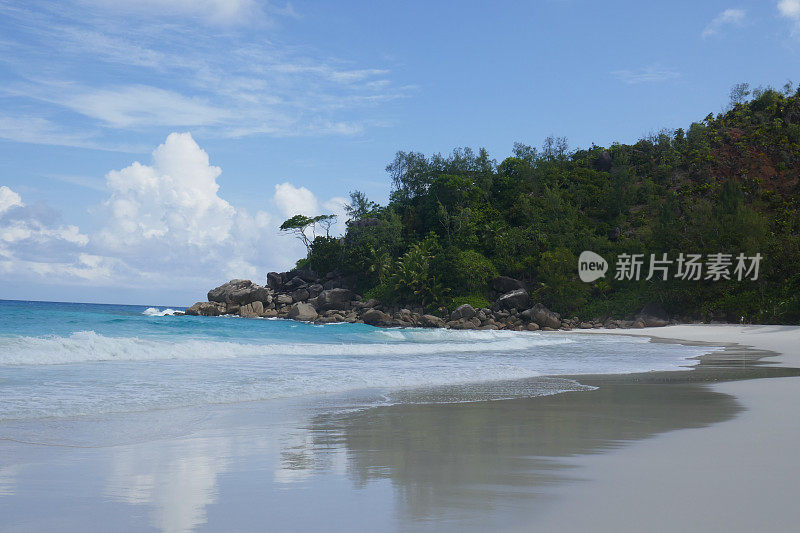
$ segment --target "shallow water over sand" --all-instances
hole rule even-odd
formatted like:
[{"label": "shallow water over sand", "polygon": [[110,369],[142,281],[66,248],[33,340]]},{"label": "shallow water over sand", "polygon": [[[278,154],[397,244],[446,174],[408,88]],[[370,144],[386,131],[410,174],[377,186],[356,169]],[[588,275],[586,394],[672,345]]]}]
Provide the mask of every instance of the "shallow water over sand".
[{"label": "shallow water over sand", "polygon": [[[538,398],[451,404],[407,404],[347,411],[286,401],[261,402],[210,412],[188,409],[148,416],[120,415],[98,420],[19,423],[1,430],[7,439],[12,434],[31,444],[0,442],[0,518],[4,529],[104,531],[113,525],[114,529],[178,531],[203,530],[326,530],[331,523],[382,531],[413,529],[432,530],[513,525],[548,498],[547,487],[573,476],[567,458],[574,454],[596,453],[622,442],[673,429],[708,424],[728,418],[738,411],[734,399],[696,385],[628,384]],[[47,517],[34,510],[48,508]]]},{"label": "shallow water over sand", "polygon": [[[134,357],[90,357],[79,349],[73,362],[11,362],[11,358],[30,357],[33,352],[9,354],[0,369],[0,395],[22,385],[42,393],[37,409],[48,409],[53,400],[64,397],[64,409],[75,407],[59,386],[90,387],[97,399],[112,399],[133,392],[144,398],[141,408],[94,408],[101,403],[83,403],[95,410],[77,416],[67,410],[0,420],[0,531],[304,531],[309,530],[432,531],[530,529],[570,483],[580,483],[579,457],[589,457],[673,430],[708,426],[734,417],[742,409],[733,396],[713,391],[706,382],[798,374],[795,369],[775,368],[757,361],[764,353],[732,349],[703,356],[699,365],[688,356],[713,351],[713,347],[677,345],[623,337],[541,334],[459,339],[450,332],[317,328],[284,322],[212,319],[193,325],[178,317],[142,315],[143,309],[123,309],[110,320],[106,309],[91,318],[73,316],[73,328],[92,320],[96,336],[166,344],[165,334],[177,342],[235,342],[237,349],[262,350],[216,357],[203,352],[194,357]],[[151,390],[170,383],[183,395],[188,384],[219,391],[251,373],[262,378],[270,364],[291,376],[307,367],[308,376],[324,377],[337,386],[246,401],[211,402],[204,396],[189,404],[147,403],[138,386]],[[366,380],[414,371],[415,381],[386,381],[370,388],[336,379],[352,367],[360,367]],[[4,332],[3,340],[57,336],[61,347],[70,336],[68,329],[33,335],[31,331]],[[484,369],[505,368],[514,367],[513,379],[475,379]],[[315,352],[291,353],[291,338],[314,347]],[[180,329],[200,325],[212,339]],[[285,353],[265,353],[263,346],[287,346]],[[483,350],[456,350],[459,345],[481,345]],[[413,353],[417,346],[432,348],[431,354]],[[621,368],[642,373],[613,374]],[[298,337],[286,337],[288,326]],[[520,343],[513,350],[503,342]]]},{"label": "shallow water over sand", "polygon": [[298,398],[371,389],[372,394],[362,396],[369,406],[409,401],[405,390],[420,388],[450,388],[439,401],[453,401],[526,397],[587,389],[572,380],[545,378],[529,382],[525,389],[473,386],[477,382],[517,380],[540,376],[673,370],[697,363],[694,359],[708,348],[648,343],[646,339],[605,336],[589,337],[509,331],[456,331],[436,329],[382,329],[360,324],[313,325],[283,320],[262,320],[227,317],[193,317],[163,316],[163,311],[133,306],[0,302],[0,420],[85,416],[285,398]]},{"label": "shallow water over sand", "polygon": [[601,453],[667,431],[713,424],[733,417],[741,408],[732,396],[712,391],[704,381],[792,374],[791,370],[754,365],[736,357],[726,363],[718,358],[694,371],[588,378],[597,389],[530,398],[453,403],[424,403],[427,394],[440,394],[433,390],[416,391],[415,401],[363,409],[359,395],[341,395],[324,399],[281,399],[200,409],[192,408],[69,419],[20,421],[0,423],[0,524],[4,531],[109,530],[212,531],[226,530],[261,531],[336,530],[355,527],[375,531],[445,531],[524,527],[535,524],[537,509],[545,509],[556,497],[555,487],[581,478],[571,458]]}]

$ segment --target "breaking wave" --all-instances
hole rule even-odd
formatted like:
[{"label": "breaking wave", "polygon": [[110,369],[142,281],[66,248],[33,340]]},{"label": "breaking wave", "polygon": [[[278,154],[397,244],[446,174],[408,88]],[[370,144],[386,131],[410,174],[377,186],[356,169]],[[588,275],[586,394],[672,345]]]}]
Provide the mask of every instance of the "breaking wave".
[{"label": "breaking wave", "polygon": [[697,363],[691,359],[713,348],[652,343],[642,338],[601,335],[572,335],[558,332],[460,331],[437,329],[383,329],[360,324],[312,325],[283,320],[215,320],[192,316],[177,320],[156,318],[170,315],[172,308],[76,305],[72,311],[52,305],[43,309],[9,308],[10,318],[0,323],[0,420],[78,416],[287,398],[322,399],[319,395],[343,395],[354,407],[397,402],[456,402],[514,398],[592,389],[573,380],[583,374],[615,374],[679,369]]},{"label": "breaking wave", "polygon": [[146,316],[157,317],[174,315],[177,311],[171,308],[167,308],[163,310],[154,307],[150,307],[145,310],[142,314]]},{"label": "breaking wave", "polygon": [[[537,334],[484,331],[414,330],[376,330],[375,334],[361,336],[362,343],[246,343],[200,339],[170,340],[134,337],[108,337],[92,331],[75,332],[68,336],[24,337],[0,337],[0,365],[45,365],[109,361],[150,361],[176,359],[225,359],[241,357],[280,356],[355,356],[427,355],[451,353],[467,353],[516,352],[533,350],[537,347],[551,346],[574,343],[570,338],[547,338]],[[365,337],[375,342],[363,341]]]}]

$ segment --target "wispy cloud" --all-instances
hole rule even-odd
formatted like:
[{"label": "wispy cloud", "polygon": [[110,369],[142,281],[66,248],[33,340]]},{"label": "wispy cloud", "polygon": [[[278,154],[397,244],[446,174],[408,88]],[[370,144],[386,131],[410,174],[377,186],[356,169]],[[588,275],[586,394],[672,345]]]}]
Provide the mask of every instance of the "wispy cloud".
[{"label": "wispy cloud", "polygon": [[679,71],[654,65],[637,70],[618,70],[611,73],[614,77],[627,84],[656,83],[676,79],[681,76]]},{"label": "wispy cloud", "polygon": [[66,49],[62,51],[74,55],[91,53],[106,63],[115,63],[135,67],[144,67],[157,68],[166,62],[166,53],[145,47],[133,42],[87,28],[65,26],[60,27],[49,28],[49,32],[56,38],[60,39]]},{"label": "wispy cloud", "polygon": [[80,187],[97,191],[105,192],[106,190],[105,182],[98,178],[89,176],[61,174],[44,174],[43,177],[57,181]]},{"label": "wispy cloud", "polygon": [[[238,16],[256,8],[270,17],[299,17],[290,4],[280,7],[242,0],[231,2],[220,0],[166,2],[162,0],[128,1],[78,0],[82,10],[70,3],[33,2],[25,5],[0,2],[0,34],[5,26],[14,29],[14,39],[6,38],[1,44],[4,51],[0,58],[8,74],[0,92],[23,131],[18,135],[0,123],[0,136],[21,141],[84,147],[118,146],[120,139],[148,142],[147,132],[162,134],[157,128],[192,128],[206,137],[267,135],[275,137],[305,135],[357,135],[386,121],[379,114],[382,104],[413,95],[415,87],[393,83],[391,70],[384,65],[362,65],[306,47],[300,48],[266,39],[263,29],[244,25],[231,32],[190,22],[200,16]],[[151,16],[162,11],[170,17]]]},{"label": "wispy cloud", "polygon": [[[267,16],[267,12],[256,0],[80,0],[89,7],[100,8],[112,13],[131,14],[155,18],[172,17],[188,18],[201,21],[211,25],[226,25],[247,24],[262,20]],[[289,14],[294,12],[289,6],[290,12],[285,9],[273,10],[277,14]]]},{"label": "wispy cloud", "polygon": [[105,142],[100,140],[97,132],[72,128],[66,128],[46,118],[34,115],[0,115],[0,138],[17,142],[92,149],[99,150],[137,153],[142,151],[142,147],[127,143]]},{"label": "wispy cloud", "polygon": [[726,27],[735,26],[742,26],[746,20],[746,11],[742,9],[726,9],[714,18],[703,30],[702,35],[704,39],[721,34]]},{"label": "wispy cloud", "polygon": [[217,124],[225,120],[228,115],[227,111],[212,105],[200,98],[190,98],[174,92],[155,87],[138,85],[96,90],[90,90],[65,99],[59,103],[72,110],[101,121],[107,125],[118,128],[149,126],[204,126]]}]

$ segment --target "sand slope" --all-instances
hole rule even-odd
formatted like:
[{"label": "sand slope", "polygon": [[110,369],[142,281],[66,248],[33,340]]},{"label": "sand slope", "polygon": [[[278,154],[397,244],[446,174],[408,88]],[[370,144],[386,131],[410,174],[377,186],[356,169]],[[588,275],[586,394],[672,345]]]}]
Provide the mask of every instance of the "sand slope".
[{"label": "sand slope", "polygon": [[[578,458],[579,476],[587,480],[558,487],[557,492],[563,496],[536,521],[536,529],[570,531],[797,531],[800,526],[800,505],[796,502],[800,482],[800,412],[800,377],[790,377],[711,384],[715,391],[733,394],[747,410],[732,420],[702,428],[676,431],[638,442],[608,454]],[[791,326],[688,325],[638,330],[635,334],[696,341],[735,343],[778,352],[782,355],[775,360],[796,367],[800,361],[800,328]]]}]

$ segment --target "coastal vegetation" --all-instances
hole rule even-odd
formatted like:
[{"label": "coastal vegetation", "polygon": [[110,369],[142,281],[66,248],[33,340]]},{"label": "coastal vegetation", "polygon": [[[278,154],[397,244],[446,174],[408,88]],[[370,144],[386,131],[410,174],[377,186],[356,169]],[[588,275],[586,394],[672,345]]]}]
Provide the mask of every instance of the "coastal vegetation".
[{"label": "coastal vegetation", "polygon": [[[410,304],[430,310],[453,309],[466,303],[477,309],[486,307],[499,293],[494,280],[512,278],[525,287],[532,303],[541,303],[563,315],[588,320],[629,317],[650,302],[683,319],[800,323],[800,89],[754,89],[742,83],[733,89],[729,109],[674,131],[661,131],[631,143],[571,150],[566,139],[549,137],[540,148],[516,143],[511,155],[498,162],[484,149],[457,148],[447,155],[399,151],[386,168],[393,185],[388,205],[377,205],[357,190],[350,194],[348,230],[340,239],[323,234],[306,239],[308,256],[298,261],[297,269],[352,277],[355,291],[386,304]],[[672,271],[667,279],[615,279],[613,259],[625,254],[674,258],[681,254],[762,255],[758,279],[676,279]],[[592,250],[610,261],[609,273],[590,284],[578,279],[578,255],[585,250]],[[297,216],[280,228],[307,236],[302,230],[331,219],[314,219]]]}]

